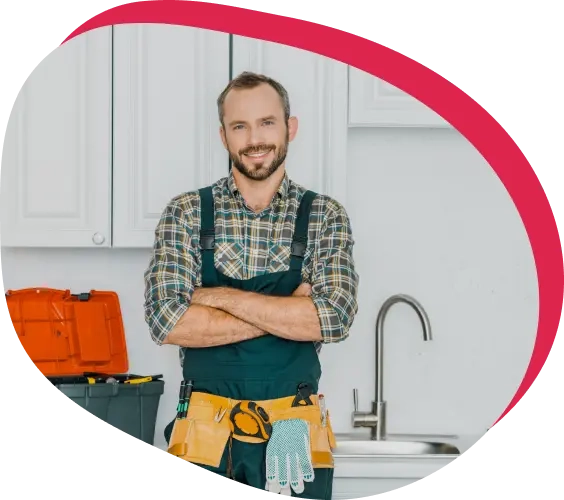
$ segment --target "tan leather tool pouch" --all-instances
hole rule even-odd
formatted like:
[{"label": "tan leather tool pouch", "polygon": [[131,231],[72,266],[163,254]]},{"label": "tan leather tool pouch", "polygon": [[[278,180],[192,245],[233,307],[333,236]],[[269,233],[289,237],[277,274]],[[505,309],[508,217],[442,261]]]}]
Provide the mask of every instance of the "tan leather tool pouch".
[{"label": "tan leather tool pouch", "polygon": [[332,451],[336,448],[336,443],[328,411],[327,410],[326,417],[325,427],[319,422],[310,423],[310,435],[313,468],[334,468],[334,460]]},{"label": "tan leather tool pouch", "polygon": [[190,405],[186,419],[176,419],[170,438],[168,452],[187,461],[214,467],[219,467],[231,430],[227,418],[218,423],[214,419],[214,409],[210,406]]}]

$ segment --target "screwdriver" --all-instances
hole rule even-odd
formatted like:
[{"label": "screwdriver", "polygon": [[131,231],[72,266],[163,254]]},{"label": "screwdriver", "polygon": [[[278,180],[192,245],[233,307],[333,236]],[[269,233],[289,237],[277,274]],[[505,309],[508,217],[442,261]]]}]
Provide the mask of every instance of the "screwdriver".
[{"label": "screwdriver", "polygon": [[193,380],[186,381],[182,380],[181,384],[179,398],[179,403],[177,411],[177,419],[183,419],[187,417],[188,406],[193,387]]}]

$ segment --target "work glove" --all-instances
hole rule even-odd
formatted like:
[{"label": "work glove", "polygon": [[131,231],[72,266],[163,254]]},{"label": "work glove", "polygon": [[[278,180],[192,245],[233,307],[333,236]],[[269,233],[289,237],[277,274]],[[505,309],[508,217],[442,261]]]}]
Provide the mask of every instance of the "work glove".
[{"label": "work glove", "polygon": [[273,493],[291,496],[290,487],[297,494],[303,493],[305,487],[304,482],[312,482],[314,478],[314,470],[312,464],[310,445],[309,427],[307,421],[299,419],[289,419],[274,422],[271,436],[267,444],[266,453],[266,475],[267,481],[265,489]]}]

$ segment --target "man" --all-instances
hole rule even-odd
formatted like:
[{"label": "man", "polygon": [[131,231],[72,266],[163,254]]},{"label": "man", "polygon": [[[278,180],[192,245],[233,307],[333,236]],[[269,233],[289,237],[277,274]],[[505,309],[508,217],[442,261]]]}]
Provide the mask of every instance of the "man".
[{"label": "man", "polygon": [[297,134],[298,120],[291,115],[287,92],[278,82],[266,76],[245,72],[230,82],[218,99],[221,138],[233,165],[228,176],[206,188],[181,194],[170,200],[157,227],[153,252],[146,274],[145,317],[156,345],[179,345],[184,380],[193,390],[188,400],[188,411],[179,404],[180,411],[164,432],[171,453],[207,469],[258,488],[301,498],[331,499],[334,466],[330,447],[333,437],[327,413],[317,392],[321,371],[318,355],[322,344],[345,340],[357,311],[358,276],[354,268],[352,231],[346,211],[335,199],[309,191],[290,180],[284,167],[288,146]]}]

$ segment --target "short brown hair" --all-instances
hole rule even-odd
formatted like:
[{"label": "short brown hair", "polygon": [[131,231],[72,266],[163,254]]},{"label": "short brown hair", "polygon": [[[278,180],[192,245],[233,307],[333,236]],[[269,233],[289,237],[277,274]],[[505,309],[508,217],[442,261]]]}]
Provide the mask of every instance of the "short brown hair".
[{"label": "short brown hair", "polygon": [[224,113],[223,106],[226,96],[231,89],[247,89],[254,88],[261,84],[267,84],[274,88],[280,96],[284,110],[285,118],[287,123],[290,116],[290,106],[288,94],[285,88],[277,81],[265,75],[247,71],[240,74],[229,82],[229,83],[217,99],[217,103],[220,123],[223,124]]}]

